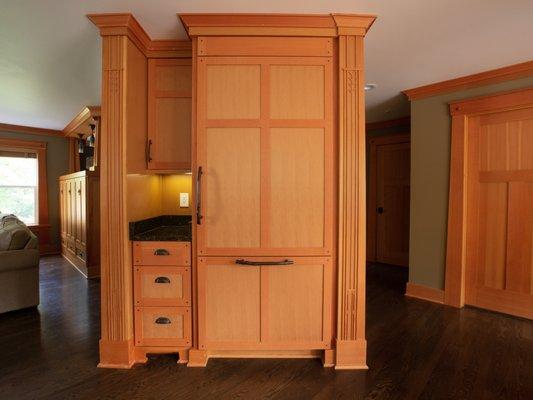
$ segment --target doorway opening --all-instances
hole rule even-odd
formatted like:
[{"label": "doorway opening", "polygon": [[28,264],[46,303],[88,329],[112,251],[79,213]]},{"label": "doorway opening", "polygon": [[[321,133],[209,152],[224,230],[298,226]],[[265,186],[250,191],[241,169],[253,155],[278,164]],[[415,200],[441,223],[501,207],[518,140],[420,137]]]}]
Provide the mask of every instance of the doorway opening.
[{"label": "doorway opening", "polygon": [[368,138],[368,175],[367,218],[367,262],[373,262],[408,267],[409,261],[409,225],[410,203],[410,133],[397,134],[399,133]]}]

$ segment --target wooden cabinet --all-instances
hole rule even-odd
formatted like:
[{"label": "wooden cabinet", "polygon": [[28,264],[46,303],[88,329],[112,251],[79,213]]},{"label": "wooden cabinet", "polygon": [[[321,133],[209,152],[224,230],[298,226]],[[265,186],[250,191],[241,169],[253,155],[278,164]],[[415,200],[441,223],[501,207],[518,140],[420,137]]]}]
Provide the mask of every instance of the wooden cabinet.
[{"label": "wooden cabinet", "polygon": [[[135,323],[135,345],[139,347],[138,352],[142,352],[144,347],[151,347],[145,351],[166,352],[171,351],[173,347],[188,348],[192,345],[192,329],[190,243],[186,242],[133,242]],[[185,353],[180,352],[180,361],[183,362],[186,357]]]},{"label": "wooden cabinet", "polygon": [[99,177],[97,172],[87,171],[83,171],[59,177],[60,195],[60,216],[62,255],[68,260],[85,276],[90,278],[99,276],[100,254],[99,232],[100,228],[99,205]]},{"label": "wooden cabinet", "polygon": [[[276,56],[274,46],[269,57],[216,56],[208,54],[210,48],[224,47],[224,38],[217,38],[215,43],[209,38],[202,38],[203,54],[197,61],[197,165],[203,169],[199,177],[200,203],[200,222],[197,226],[198,254],[198,341],[200,350],[306,350],[329,349],[332,344],[332,317],[333,270],[331,259],[333,252],[334,187],[333,96],[333,45],[320,38],[305,38],[306,46],[315,47],[319,57],[300,57]],[[279,261],[283,265],[267,265]]]},{"label": "wooden cabinet", "polygon": [[192,67],[191,59],[148,59],[148,127],[147,150],[147,167],[151,170],[189,170],[191,166],[191,127]]},{"label": "wooden cabinet", "polygon": [[251,255],[274,255],[327,256],[332,254],[334,185],[333,116],[332,90],[333,80],[331,57],[200,57],[198,65],[197,162],[202,169],[200,210],[202,222],[198,227],[198,253],[203,256],[244,254]]},{"label": "wooden cabinet", "polygon": [[[198,264],[198,273],[199,349],[231,350],[276,349],[331,349],[332,266],[330,258],[318,257],[294,257],[291,265],[244,265],[236,263],[236,257],[201,257]],[[249,257],[245,261],[256,262],[275,262],[280,258],[266,257]]]}]

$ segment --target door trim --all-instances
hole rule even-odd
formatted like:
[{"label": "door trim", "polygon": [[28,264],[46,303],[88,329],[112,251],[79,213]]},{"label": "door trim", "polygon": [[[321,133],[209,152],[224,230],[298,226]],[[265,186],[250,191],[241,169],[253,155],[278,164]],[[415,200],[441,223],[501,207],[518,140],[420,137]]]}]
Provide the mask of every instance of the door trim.
[{"label": "door trim", "polygon": [[367,208],[367,262],[377,262],[377,217],[374,211],[377,207],[377,150],[378,146],[392,144],[409,143],[411,142],[410,133],[394,133],[367,139],[370,146],[369,153],[369,180]]},{"label": "door trim", "polygon": [[445,304],[461,308],[465,303],[466,250],[467,244],[467,239],[466,231],[471,221],[468,217],[467,210],[468,199],[467,195],[469,186],[467,180],[469,169],[469,163],[468,156],[469,152],[468,141],[470,123],[469,119],[481,115],[533,107],[533,88],[527,88],[467,99],[449,103],[451,117],[452,119],[451,142],[450,177],[449,191],[447,241],[445,276]]}]

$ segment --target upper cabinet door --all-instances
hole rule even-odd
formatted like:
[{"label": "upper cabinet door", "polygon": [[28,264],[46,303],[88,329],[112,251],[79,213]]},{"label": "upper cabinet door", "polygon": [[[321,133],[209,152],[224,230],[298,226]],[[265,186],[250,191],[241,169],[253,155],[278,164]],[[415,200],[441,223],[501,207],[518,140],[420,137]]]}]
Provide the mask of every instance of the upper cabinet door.
[{"label": "upper cabinet door", "polygon": [[334,200],[334,154],[332,128],[333,114],[331,57],[198,57],[197,164],[203,169],[198,182],[200,192],[199,203],[200,223],[197,230],[199,255],[278,255],[330,255],[332,251]]},{"label": "upper cabinet door", "polygon": [[147,168],[153,170],[179,170],[190,169],[191,159],[191,119],[192,111],[191,107],[192,87],[192,63],[190,59],[149,59],[148,64],[148,133],[146,154],[147,158]]}]

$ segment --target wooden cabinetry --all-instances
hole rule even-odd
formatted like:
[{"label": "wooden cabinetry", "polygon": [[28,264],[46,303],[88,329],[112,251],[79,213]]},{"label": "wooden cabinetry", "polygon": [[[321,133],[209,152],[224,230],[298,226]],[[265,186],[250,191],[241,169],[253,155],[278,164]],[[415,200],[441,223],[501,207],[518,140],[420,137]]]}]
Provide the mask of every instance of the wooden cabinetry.
[{"label": "wooden cabinetry", "polygon": [[180,362],[187,362],[187,349],[191,347],[192,336],[191,279],[190,242],[133,242],[135,323],[135,344],[137,353],[142,354],[141,359],[145,357],[147,352],[180,352]]},{"label": "wooden cabinetry", "polygon": [[[333,104],[333,42],[318,38],[300,39],[301,43],[316,51],[315,57],[288,57],[276,52],[276,47],[270,48],[271,57],[209,55],[209,48],[224,47],[224,38],[217,38],[215,45],[210,38],[202,38],[203,54],[197,61],[197,162],[202,171],[200,178],[200,222],[197,226],[199,348],[209,350],[306,350],[329,349],[332,345],[332,311],[333,271],[331,259],[333,253],[334,185]],[[267,265],[280,261],[280,265]],[[271,39],[265,39],[266,47]]]},{"label": "wooden cabinetry", "polygon": [[61,242],[63,256],[68,260],[85,276],[90,278],[99,276],[100,253],[99,232],[100,228],[99,207],[99,177],[97,172],[83,171],[59,177],[60,195]]},{"label": "wooden cabinetry", "polygon": [[148,127],[147,150],[147,167],[151,170],[189,170],[191,166],[191,127],[192,67],[191,59],[148,59]]}]

